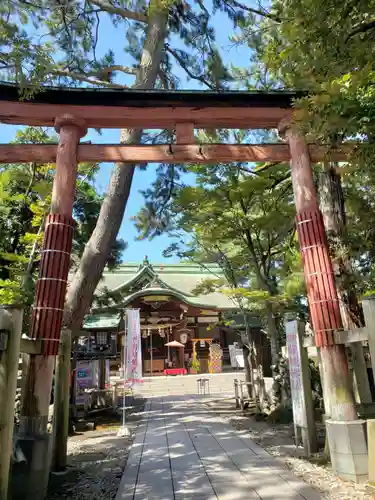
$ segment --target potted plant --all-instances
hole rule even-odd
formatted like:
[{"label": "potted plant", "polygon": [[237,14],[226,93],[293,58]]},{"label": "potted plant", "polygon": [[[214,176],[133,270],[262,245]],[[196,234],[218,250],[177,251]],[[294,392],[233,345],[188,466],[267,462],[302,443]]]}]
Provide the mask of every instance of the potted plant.
[{"label": "potted plant", "polygon": [[196,359],[197,358],[193,359],[191,363],[190,372],[191,374],[195,374],[199,373],[200,368],[200,364],[198,360]]}]

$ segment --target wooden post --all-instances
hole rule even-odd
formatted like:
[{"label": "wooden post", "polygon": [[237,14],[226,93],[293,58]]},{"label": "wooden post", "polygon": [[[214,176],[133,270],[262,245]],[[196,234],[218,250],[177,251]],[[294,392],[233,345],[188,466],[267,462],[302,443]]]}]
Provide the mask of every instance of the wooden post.
[{"label": "wooden post", "polygon": [[368,333],[368,340],[369,348],[371,359],[371,363],[374,380],[375,382],[375,295],[370,296],[362,298],[362,304],[365,321],[365,327]]},{"label": "wooden post", "polygon": [[352,357],[353,375],[355,380],[356,386],[356,391],[358,395],[359,403],[365,404],[367,403],[371,403],[372,399],[366,364],[362,342],[354,342],[349,345]]},{"label": "wooden post", "polygon": [[236,408],[239,408],[240,406],[239,398],[238,385],[238,379],[234,379],[234,390],[235,396]]},{"label": "wooden post", "polygon": [[335,344],[334,332],[343,330],[343,326],[334,275],[322,215],[318,207],[307,143],[301,133],[290,126],[290,122],[285,121],[279,125],[289,143],[292,161],[291,160],[292,180],[297,214],[296,221],[307,290],[310,313],[315,336],[315,344],[320,350],[326,391],[330,391],[329,398],[331,409],[331,419],[326,420],[326,426],[333,471],[340,477],[358,482],[366,481],[368,472],[367,457],[367,447],[364,421],[358,420],[344,344]]},{"label": "wooden post", "polygon": [[369,474],[368,481],[371,486],[375,486],[375,419],[368,419],[367,422],[368,449],[369,450],[368,459],[368,468]]},{"label": "wooden post", "polygon": [[152,332],[151,330],[150,337],[150,375],[152,378],[153,374],[153,355],[152,338]]},{"label": "wooden post", "polygon": [[239,382],[240,392],[240,405],[242,412],[244,409],[244,403],[243,386],[242,381]]},{"label": "wooden post", "polygon": [[302,256],[310,311],[315,337],[315,342],[320,351],[325,381],[326,390],[330,392],[331,416],[334,421],[351,421],[357,419],[354,397],[344,345],[334,344],[333,331],[343,329],[340,308],[322,215],[318,206],[308,147],[305,139],[302,134],[292,128],[289,120],[284,120],[279,127],[280,133],[285,137],[289,144],[291,155],[291,165],[292,179],[297,216],[297,228]]},{"label": "wooden post", "polygon": [[60,135],[56,161],[56,171],[53,186],[51,208],[51,212],[47,219],[35,302],[32,316],[31,337],[42,340],[42,355],[28,355],[26,371],[27,376],[23,390],[20,422],[19,443],[26,457],[28,466],[27,475],[22,482],[24,500],[43,500],[46,495],[50,466],[50,436],[47,430],[49,408],[55,359],[59,347],[65,294],[69,269],[74,223],[72,217],[77,169],[77,155],[79,139],[87,133],[84,124],[70,115],[63,115],[55,120],[55,128]]},{"label": "wooden post", "polygon": [[57,359],[55,374],[54,403],[53,430],[53,434],[52,471],[57,472],[64,470],[67,465],[67,442],[69,430],[69,414],[70,392],[71,356],[71,331],[63,329],[61,335],[59,353]]},{"label": "wooden post", "polygon": [[[170,366],[170,347],[168,344],[167,349],[167,368],[171,367]],[[170,335],[171,334],[167,333],[167,343],[169,343],[171,339],[170,340]]]},{"label": "wooden post", "polygon": [[291,390],[296,441],[298,438],[298,432],[300,432],[306,456],[309,456],[317,451],[317,444],[311,384],[307,351],[303,346],[303,336],[305,329],[305,324],[296,320],[287,321],[285,326],[287,342],[290,376]]},{"label": "wooden post", "polygon": [[[70,373],[71,371],[70,390],[70,418],[76,418],[76,391],[77,369],[77,359],[78,355],[77,351],[78,345],[78,337],[72,339],[72,355]],[[71,420],[70,423],[71,425]]]},{"label": "wooden post", "polygon": [[194,144],[195,140],[194,133],[194,124],[192,123],[180,123],[176,124],[176,143],[180,145],[187,144]]},{"label": "wooden post", "polygon": [[14,422],[14,407],[17,384],[18,367],[22,329],[23,309],[16,306],[10,306],[0,305],[0,395],[0,500],[8,500],[8,484],[12,451]]},{"label": "wooden post", "polygon": [[105,389],[106,381],[106,359],[103,357],[99,359],[99,372],[98,383],[100,391]]}]

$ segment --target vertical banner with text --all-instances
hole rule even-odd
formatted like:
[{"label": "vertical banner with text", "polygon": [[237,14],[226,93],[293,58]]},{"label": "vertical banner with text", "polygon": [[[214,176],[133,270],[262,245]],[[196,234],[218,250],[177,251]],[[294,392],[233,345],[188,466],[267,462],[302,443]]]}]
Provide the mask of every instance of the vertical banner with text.
[{"label": "vertical banner with text", "polygon": [[126,350],[125,357],[126,361],[125,366],[125,383],[132,386],[143,382],[142,371],[141,333],[140,324],[140,311],[137,309],[126,309],[126,321],[127,329]]},{"label": "vertical banner with text", "polygon": [[306,405],[304,389],[302,367],[302,361],[301,350],[303,348],[298,329],[298,322],[295,320],[285,322],[286,339],[288,354],[291,391],[293,414],[293,418],[295,425],[302,427],[307,427]]}]

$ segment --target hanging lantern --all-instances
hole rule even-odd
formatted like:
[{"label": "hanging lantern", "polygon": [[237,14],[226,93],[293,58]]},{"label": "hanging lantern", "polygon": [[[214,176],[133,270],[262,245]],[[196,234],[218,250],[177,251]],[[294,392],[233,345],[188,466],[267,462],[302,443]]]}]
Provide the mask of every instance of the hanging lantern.
[{"label": "hanging lantern", "polygon": [[180,336],[180,341],[182,344],[186,344],[188,336],[189,335],[185,332],[186,333],[181,333]]},{"label": "hanging lantern", "polygon": [[164,329],[159,329],[159,334],[161,338],[165,338],[165,333]]},{"label": "hanging lantern", "polygon": [[142,338],[147,338],[147,330],[143,329],[142,330]]}]

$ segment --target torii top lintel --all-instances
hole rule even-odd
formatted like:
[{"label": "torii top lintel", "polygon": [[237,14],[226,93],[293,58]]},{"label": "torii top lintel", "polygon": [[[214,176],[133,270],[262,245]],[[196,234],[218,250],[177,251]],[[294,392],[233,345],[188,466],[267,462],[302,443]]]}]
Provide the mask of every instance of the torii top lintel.
[{"label": "torii top lintel", "polygon": [[133,90],[50,88],[46,87],[31,98],[21,101],[18,86],[0,83],[0,123],[35,126],[53,126],[56,117],[63,114],[69,114],[85,121],[88,128],[172,128],[179,123],[193,123],[195,128],[232,128],[259,129],[276,128],[280,122],[290,111],[294,99],[303,94],[286,91],[267,92],[259,91],[244,92],[240,91],[219,92],[205,91],[175,91],[171,92],[153,90],[149,91]]}]

